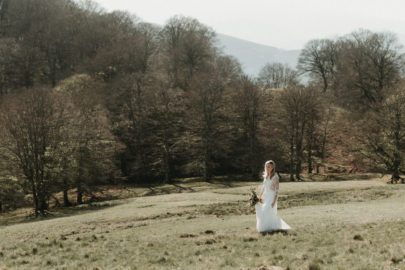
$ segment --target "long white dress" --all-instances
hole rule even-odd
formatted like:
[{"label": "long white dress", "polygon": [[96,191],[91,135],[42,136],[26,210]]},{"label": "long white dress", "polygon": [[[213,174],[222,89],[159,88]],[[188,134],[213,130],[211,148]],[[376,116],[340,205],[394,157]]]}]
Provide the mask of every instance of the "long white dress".
[{"label": "long white dress", "polygon": [[259,232],[264,232],[278,230],[287,230],[292,228],[280,218],[277,214],[277,200],[273,208],[271,205],[278,190],[279,186],[278,177],[276,173],[271,179],[268,178],[263,181],[262,192],[263,190],[263,203],[257,203],[255,207],[256,209],[256,218],[257,222],[256,227]]}]

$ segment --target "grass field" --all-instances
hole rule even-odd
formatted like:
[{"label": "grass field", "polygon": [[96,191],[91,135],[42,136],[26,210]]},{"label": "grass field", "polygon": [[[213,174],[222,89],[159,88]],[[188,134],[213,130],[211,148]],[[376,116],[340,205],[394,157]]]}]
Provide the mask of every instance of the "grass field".
[{"label": "grass field", "polygon": [[351,181],[280,183],[279,214],[294,229],[287,233],[259,234],[255,228],[255,216],[253,210],[247,206],[249,187],[258,187],[258,182],[201,183],[185,184],[149,189],[127,191],[150,196],[108,201],[55,213],[53,217],[38,221],[22,221],[19,214],[0,217],[0,260],[0,269],[273,269],[269,266],[279,266],[275,269],[405,269],[405,185],[390,185],[374,180]]}]

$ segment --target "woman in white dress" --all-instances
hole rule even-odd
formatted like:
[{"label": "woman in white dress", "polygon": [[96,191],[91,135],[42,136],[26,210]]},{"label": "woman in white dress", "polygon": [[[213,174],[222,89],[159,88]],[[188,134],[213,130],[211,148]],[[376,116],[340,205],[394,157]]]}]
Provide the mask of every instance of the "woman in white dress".
[{"label": "woman in white dress", "polygon": [[279,178],[275,171],[275,162],[269,159],[265,164],[263,175],[264,180],[259,198],[260,202],[256,204],[256,217],[257,223],[256,227],[259,232],[275,231],[280,230],[287,230],[292,228],[280,218],[277,214],[277,202],[279,186]]}]

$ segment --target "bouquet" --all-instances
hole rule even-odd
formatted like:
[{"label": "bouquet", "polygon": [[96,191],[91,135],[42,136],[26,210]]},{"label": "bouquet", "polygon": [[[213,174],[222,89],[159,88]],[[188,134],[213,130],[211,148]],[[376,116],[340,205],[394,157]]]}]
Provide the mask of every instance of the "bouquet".
[{"label": "bouquet", "polygon": [[258,202],[261,202],[256,193],[254,189],[252,188],[251,187],[250,194],[249,203],[251,207],[255,206]]}]

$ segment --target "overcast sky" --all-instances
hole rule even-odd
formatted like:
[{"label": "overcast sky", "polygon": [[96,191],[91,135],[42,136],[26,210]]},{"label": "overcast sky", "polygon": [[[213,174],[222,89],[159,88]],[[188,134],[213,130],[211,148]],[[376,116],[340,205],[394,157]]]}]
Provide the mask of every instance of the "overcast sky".
[{"label": "overcast sky", "polygon": [[405,44],[405,0],[260,0],[94,0],[108,11],[117,10],[125,10],[137,16],[144,21],[164,25],[169,18],[175,15],[182,15],[196,18],[202,23],[212,28],[216,32],[262,44],[278,47],[284,49],[301,49],[308,40],[316,38],[331,38],[349,33],[360,28],[369,29],[375,31],[390,31],[397,34],[402,44]]}]

